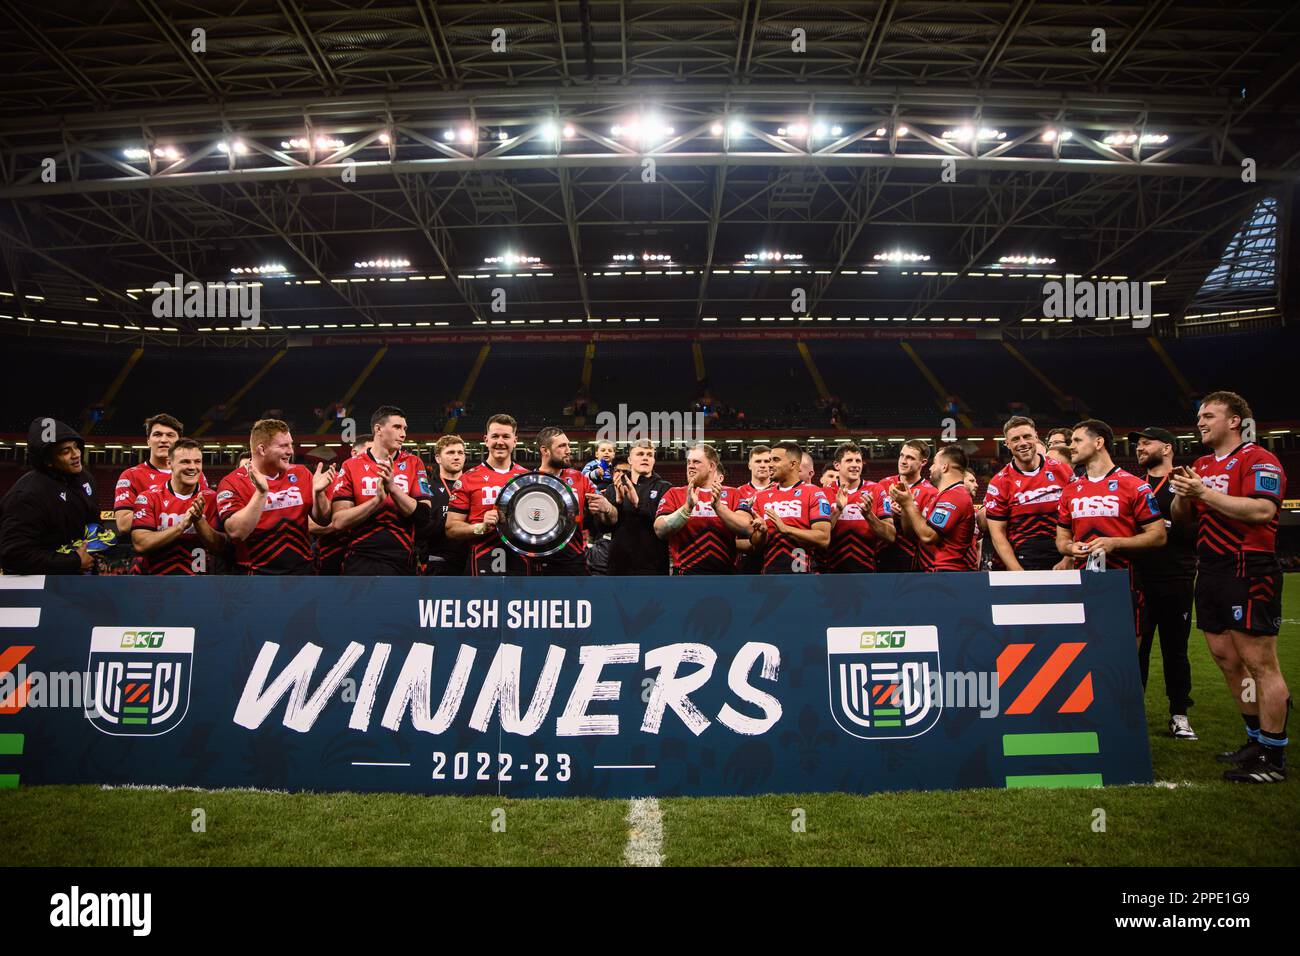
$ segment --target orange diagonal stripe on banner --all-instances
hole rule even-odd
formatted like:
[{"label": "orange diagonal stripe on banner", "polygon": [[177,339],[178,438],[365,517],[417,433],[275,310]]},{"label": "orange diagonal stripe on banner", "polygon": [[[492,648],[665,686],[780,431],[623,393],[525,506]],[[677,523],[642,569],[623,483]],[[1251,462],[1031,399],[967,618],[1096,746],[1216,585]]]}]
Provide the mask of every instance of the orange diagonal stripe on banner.
[{"label": "orange diagonal stripe on banner", "polygon": [[1034,676],[1005,712],[1009,714],[1022,714],[1032,712],[1086,645],[1082,643],[1063,643],[1056,648],[1043,666]]},{"label": "orange diagonal stripe on banner", "polygon": [[880,704],[889,699],[899,686],[898,684],[893,684],[889,685],[880,685],[876,697],[876,703]]},{"label": "orange diagonal stripe on banner", "polygon": [[1078,686],[1058,711],[1060,713],[1080,713],[1087,710],[1093,701],[1092,674],[1088,671]]},{"label": "orange diagonal stripe on banner", "polygon": [[1000,653],[997,659],[997,667],[999,682],[1000,687],[1027,655],[1034,645],[1030,644],[1010,644]]},{"label": "orange diagonal stripe on banner", "polygon": [[[31,681],[29,677],[24,683],[16,688],[14,693],[0,701],[0,714],[15,714],[26,705]],[[35,648],[31,645],[13,645],[0,652],[0,673],[9,672]]]}]

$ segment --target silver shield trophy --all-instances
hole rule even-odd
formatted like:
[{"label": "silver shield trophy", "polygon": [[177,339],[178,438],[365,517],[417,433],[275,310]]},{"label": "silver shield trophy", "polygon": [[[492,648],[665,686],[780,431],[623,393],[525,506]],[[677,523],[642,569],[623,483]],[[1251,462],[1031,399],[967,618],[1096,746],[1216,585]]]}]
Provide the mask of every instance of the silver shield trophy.
[{"label": "silver shield trophy", "polygon": [[503,543],[522,556],[535,558],[546,557],[563,549],[576,531],[580,505],[575,493],[567,484],[553,476],[536,472],[518,476],[505,485],[497,499],[500,516],[498,527]]}]

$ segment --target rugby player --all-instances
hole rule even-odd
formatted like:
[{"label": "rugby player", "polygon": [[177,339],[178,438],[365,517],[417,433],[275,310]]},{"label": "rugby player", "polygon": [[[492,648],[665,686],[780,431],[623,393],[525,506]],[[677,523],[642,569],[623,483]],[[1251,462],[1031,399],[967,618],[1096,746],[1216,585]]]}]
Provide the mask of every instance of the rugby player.
[{"label": "rugby player", "polygon": [[1171,521],[1174,492],[1170,480],[1174,467],[1175,436],[1162,428],[1149,427],[1128,437],[1136,444],[1137,462],[1144,470],[1143,479],[1151,485],[1166,526],[1167,542],[1163,548],[1140,553],[1135,561],[1147,611],[1139,647],[1140,669],[1144,690],[1147,684],[1152,646],[1158,627],[1166,694],[1169,706],[1169,733],[1177,739],[1197,740],[1186,714],[1191,704],[1191,672],[1188,649],[1197,562],[1195,532],[1189,521],[1175,524]]},{"label": "rugby player", "polygon": [[465,470],[453,486],[446,519],[445,534],[451,540],[469,544],[469,573],[474,576],[520,576],[530,574],[529,561],[500,541],[496,530],[499,518],[496,501],[503,487],[518,475],[529,473],[529,469],[513,462],[513,453],[517,443],[517,422],[511,415],[500,413],[488,418],[484,440],[487,458],[483,463]]},{"label": "rugby player", "polygon": [[750,538],[751,545],[763,549],[762,574],[810,573],[814,571],[813,560],[816,553],[827,548],[831,540],[831,507],[824,489],[800,477],[806,468],[805,455],[797,443],[787,441],[774,444],[771,451],[772,485],[757,495],[752,508],[754,517]]},{"label": "rugby player", "polygon": [[454,486],[463,473],[466,457],[465,443],[459,435],[442,435],[435,444],[434,457],[436,468],[435,480],[431,481],[433,520],[426,528],[422,552],[425,556],[424,574],[432,576],[455,576],[465,574],[470,544],[465,540],[453,540],[446,533],[446,521]]},{"label": "rugby player", "polygon": [[[1247,742],[1236,751],[1218,755],[1220,760],[1238,765],[1223,774],[1227,781],[1249,783],[1280,783],[1286,779],[1287,722],[1292,701],[1277,659],[1277,638],[1281,621],[1282,574],[1276,553],[1278,515],[1285,490],[1285,476],[1276,456],[1242,437],[1243,424],[1253,416],[1250,407],[1239,394],[1220,390],[1203,397],[1197,416],[1201,440],[1212,452],[1198,459],[1192,467],[1181,466],[1172,476],[1174,521],[1196,520],[1199,574],[1195,586],[1196,619],[1246,724]],[[1244,692],[1253,686],[1254,696]]]},{"label": "rugby player", "polygon": [[[1064,489],[1058,504],[1057,550],[1072,565],[1104,570],[1109,567],[1132,572],[1133,553],[1163,546],[1167,538],[1163,517],[1149,484],[1114,464],[1110,452],[1114,444],[1113,430],[1100,420],[1088,419],[1076,425],[1071,436],[1072,464],[1084,471]],[[1134,612],[1135,642],[1139,641],[1145,622],[1145,607],[1135,574],[1130,573],[1130,587]]]},{"label": "rugby player", "polygon": [[873,572],[877,566],[876,554],[882,543],[892,543],[897,531],[885,508],[886,497],[874,483],[863,479],[863,453],[858,445],[846,442],[836,448],[834,464],[840,483],[826,490],[828,498],[833,498],[831,513],[832,528],[830,545],[821,568],[830,573]]},{"label": "rugby player", "polygon": [[[578,513],[575,517],[577,527],[564,548],[554,554],[533,560],[534,573],[545,576],[585,576],[589,573],[586,562],[586,531],[597,525],[609,526],[617,523],[617,508],[600,493],[593,482],[583,473],[572,467],[570,441],[562,429],[548,425],[539,432],[537,440],[541,460],[537,472],[558,478],[571,488],[578,500]],[[614,480],[610,471],[610,484]]]},{"label": "rugby player", "polygon": [[180,574],[191,575],[208,573],[210,556],[225,551],[227,537],[217,530],[216,492],[201,486],[200,480],[203,470],[203,453],[201,444],[189,438],[179,438],[169,447],[170,476],[162,486],[143,492],[136,500],[131,529],[131,541],[141,559],[132,572],[143,574]]},{"label": "rugby player", "polygon": [[[183,435],[183,424],[170,414],[160,413],[145,420],[144,426],[149,455],[147,459],[122,471],[116,484],[114,500],[115,522],[120,535],[128,537],[131,533],[136,500],[144,492],[161,487],[170,475],[169,455],[171,447]],[[201,480],[201,488],[208,488],[206,480]]]},{"label": "rugby player", "polygon": [[[336,520],[329,525],[322,527],[312,522],[309,526],[310,533],[316,540],[316,561],[318,574],[329,575],[341,574],[343,561],[347,549],[348,535],[340,532]],[[371,445],[373,439],[362,439],[353,443],[350,456],[354,458],[366,453]],[[338,485],[338,480],[331,484],[327,494],[331,500],[331,511],[334,492]]]},{"label": "rugby player", "polygon": [[[770,447],[766,445],[755,445],[749,450],[748,467],[751,480],[737,489],[742,508],[751,507],[754,499],[759,492],[771,485],[770,468]],[[761,572],[761,554],[755,549],[745,547],[737,553],[736,568],[740,573],[757,574]]]},{"label": "rugby player", "polygon": [[[887,477],[877,484],[886,491],[901,481],[909,490],[919,509],[924,511],[937,491],[925,477],[930,458],[930,449],[926,442],[914,439],[903,443],[899,453],[897,478]],[[914,539],[904,534],[898,533],[893,544],[883,546],[878,554],[878,570],[882,572],[908,572],[920,570],[920,556]],[[902,528],[898,515],[893,512],[892,499],[886,509],[900,532]]]},{"label": "rugby player", "polygon": [[416,573],[416,527],[431,521],[431,494],[423,459],[403,449],[408,428],[404,412],[395,406],[382,405],[371,415],[372,441],[369,450],[346,461],[334,485],[331,498],[332,524],[349,536],[341,573],[348,575],[410,575]]},{"label": "rugby player", "polygon": [[748,512],[740,509],[739,494],[735,488],[724,486],[718,473],[719,455],[712,446],[701,442],[690,446],[686,459],[687,485],[672,487],[661,496],[654,523],[654,534],[669,543],[670,573],[679,575],[698,574],[730,574],[734,568],[738,538],[748,540],[754,523]]},{"label": "rugby player", "polygon": [[939,448],[930,467],[930,483],[935,490],[924,504],[919,503],[915,494],[901,478],[887,492],[903,525],[902,532],[915,540],[920,559],[920,569],[928,572],[976,570],[977,564],[972,559],[972,544],[974,539],[976,520],[973,500],[965,482],[967,459],[965,451],[957,445],[951,444]]},{"label": "rugby player", "polygon": [[[986,506],[982,503],[976,503],[975,508],[975,514],[976,520],[972,542],[970,560],[977,571],[983,566],[983,545],[988,537],[988,521],[986,511]],[[979,489],[978,478],[973,470],[968,468],[964,475],[964,483],[973,500],[977,497]]]},{"label": "rugby player", "polygon": [[1062,491],[1075,479],[1071,467],[1045,457],[1039,451],[1035,424],[1031,418],[1015,415],[1003,425],[1004,443],[1011,455],[1011,461],[993,476],[986,489],[984,500],[989,539],[1004,568],[1010,571],[1053,569],[1062,560],[1056,545],[1057,510]]},{"label": "rugby player", "polygon": [[326,471],[319,462],[313,475],[304,465],[293,464],[293,441],[288,425],[281,420],[263,419],[253,423],[250,435],[251,463],[225,476],[217,488],[217,508],[220,528],[234,541],[235,560],[243,572],[251,574],[315,574],[309,537],[309,519],[322,526],[331,523],[331,507],[327,491],[337,476],[333,465]]}]

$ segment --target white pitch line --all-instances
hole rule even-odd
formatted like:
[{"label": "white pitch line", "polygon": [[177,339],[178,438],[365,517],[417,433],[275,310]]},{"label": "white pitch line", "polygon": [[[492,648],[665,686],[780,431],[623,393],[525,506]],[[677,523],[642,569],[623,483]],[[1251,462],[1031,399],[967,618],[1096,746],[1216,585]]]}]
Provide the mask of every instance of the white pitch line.
[{"label": "white pitch line", "polygon": [[624,853],[624,865],[642,867],[662,867],[663,828],[661,811],[656,797],[630,799],[627,820],[629,831]]}]

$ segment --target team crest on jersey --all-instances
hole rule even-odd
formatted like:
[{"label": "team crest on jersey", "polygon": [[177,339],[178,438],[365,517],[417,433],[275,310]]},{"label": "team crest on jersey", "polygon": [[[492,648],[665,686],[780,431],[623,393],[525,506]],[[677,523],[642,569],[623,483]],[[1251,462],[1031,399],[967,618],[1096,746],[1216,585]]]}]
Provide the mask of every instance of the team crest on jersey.
[{"label": "team crest on jersey", "polygon": [[1231,470],[1237,463],[1238,459],[1236,458],[1232,458],[1225,467],[1225,470]]},{"label": "team crest on jersey", "polygon": [[88,670],[93,677],[94,697],[86,712],[87,719],[100,732],[116,736],[158,736],[175,728],[185,717],[189,705],[195,629],[187,627],[163,627],[132,629],[117,627],[94,627],[92,631]]},{"label": "team crest on jersey", "polygon": [[405,471],[407,467],[407,464],[404,460],[399,466],[399,470],[401,471]]},{"label": "team crest on jersey", "polygon": [[1117,479],[1111,479],[1108,483],[1108,490],[1114,491],[1118,490],[1118,484],[1119,484]]},{"label": "team crest on jersey", "polygon": [[290,483],[297,483],[298,479],[296,474],[291,474],[287,477]]},{"label": "team crest on jersey", "polygon": [[943,711],[939,695],[931,691],[941,680],[937,627],[928,626],[838,627],[827,628],[829,704],[833,719],[842,730],[855,737],[869,740],[914,738],[934,728]]},{"label": "team crest on jersey", "polygon": [[1239,605],[1232,606],[1234,620],[1240,622],[1243,618],[1243,606]]}]

